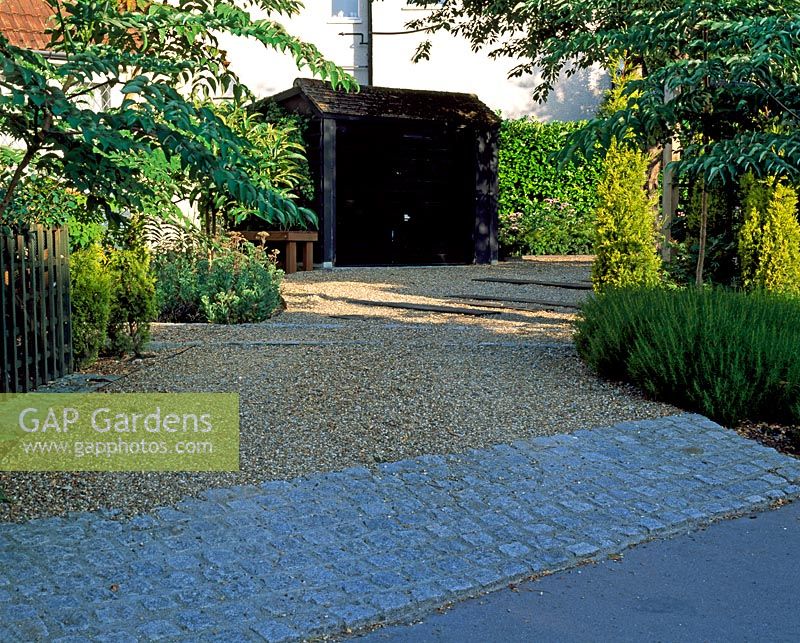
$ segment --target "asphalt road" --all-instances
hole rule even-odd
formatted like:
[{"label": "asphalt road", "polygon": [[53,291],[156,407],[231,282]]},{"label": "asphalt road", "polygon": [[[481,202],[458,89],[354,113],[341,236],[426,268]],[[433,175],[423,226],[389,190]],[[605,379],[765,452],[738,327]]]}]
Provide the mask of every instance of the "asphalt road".
[{"label": "asphalt road", "polygon": [[382,628],[358,640],[372,643],[415,641],[502,642],[525,641],[726,641],[800,641],[800,502],[779,509],[716,523],[701,531],[641,545],[626,551],[620,561],[608,559],[455,605],[445,613],[432,615],[420,624]]}]

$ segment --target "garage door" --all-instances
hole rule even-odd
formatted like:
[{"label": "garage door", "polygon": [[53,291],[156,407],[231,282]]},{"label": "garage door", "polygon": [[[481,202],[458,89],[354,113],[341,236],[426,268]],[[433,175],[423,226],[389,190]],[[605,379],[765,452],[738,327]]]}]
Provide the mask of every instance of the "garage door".
[{"label": "garage door", "polygon": [[377,122],[341,122],[337,124],[336,155],[337,159],[336,178],[337,199],[336,222],[336,265],[402,265],[471,263],[473,259],[474,197],[475,173],[471,136],[466,128],[456,129],[435,123],[415,122],[393,123]]}]

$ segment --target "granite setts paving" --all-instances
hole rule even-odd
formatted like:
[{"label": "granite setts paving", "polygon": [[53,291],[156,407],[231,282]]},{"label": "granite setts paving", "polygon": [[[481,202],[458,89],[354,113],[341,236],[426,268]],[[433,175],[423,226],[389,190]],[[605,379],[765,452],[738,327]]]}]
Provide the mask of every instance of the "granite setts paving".
[{"label": "granite setts paving", "polygon": [[459,455],[429,456],[381,465],[376,473],[360,468],[249,487],[209,490],[205,496],[126,521],[113,520],[113,511],[0,525],[0,641],[106,641],[165,640],[283,641],[353,629],[382,620],[406,617],[453,599],[487,590],[531,574],[571,566],[586,558],[621,551],[629,545],[800,495],[800,462],[747,440],[698,415],[687,414],[513,443]]}]

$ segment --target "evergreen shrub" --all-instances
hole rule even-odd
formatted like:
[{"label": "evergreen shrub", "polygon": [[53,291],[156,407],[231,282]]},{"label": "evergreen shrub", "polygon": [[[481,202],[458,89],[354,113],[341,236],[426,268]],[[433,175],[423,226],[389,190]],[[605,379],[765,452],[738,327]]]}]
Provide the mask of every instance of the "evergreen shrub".
[{"label": "evergreen shrub", "polygon": [[110,310],[112,286],[111,277],[104,264],[105,258],[101,247],[95,244],[70,254],[70,294],[72,314],[73,351],[76,364],[79,368],[90,364],[96,360],[100,351],[105,347]]},{"label": "evergreen shrub", "polygon": [[648,161],[644,153],[613,140],[606,155],[604,175],[598,187],[598,201],[596,215],[595,261],[593,267],[592,278],[596,291],[607,287],[644,286],[654,286],[660,281],[661,263],[656,250],[655,208],[647,194],[645,186]]},{"label": "evergreen shrub", "polygon": [[606,290],[584,302],[577,325],[576,344],[580,356],[602,376],[631,382],[655,399],[700,412],[730,426],[743,419],[800,423],[800,299],[758,291],[750,293],[719,288],[705,289],[624,288]]},{"label": "evergreen shrub", "polygon": [[800,295],[800,223],[797,218],[798,196],[796,190],[785,184],[768,180],[757,181],[750,175],[742,180],[743,194],[743,222],[738,239],[738,250],[744,288],[763,290]]}]

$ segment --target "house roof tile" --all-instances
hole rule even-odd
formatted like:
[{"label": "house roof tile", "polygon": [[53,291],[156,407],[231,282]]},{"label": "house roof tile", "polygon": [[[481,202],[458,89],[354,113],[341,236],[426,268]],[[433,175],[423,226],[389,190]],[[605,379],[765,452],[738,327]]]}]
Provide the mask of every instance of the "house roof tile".
[{"label": "house roof tile", "polygon": [[347,92],[343,90],[334,90],[330,83],[315,79],[301,78],[295,80],[293,89],[272,98],[278,100],[300,92],[323,114],[332,116],[393,118],[417,120],[448,120],[456,122],[495,124],[499,122],[499,117],[493,112],[475,95],[471,94],[366,86],[362,86],[359,92]]},{"label": "house roof tile", "polygon": [[53,14],[52,8],[43,0],[0,0],[0,30],[12,45],[42,51],[46,50],[50,39],[46,33],[47,23]]}]

